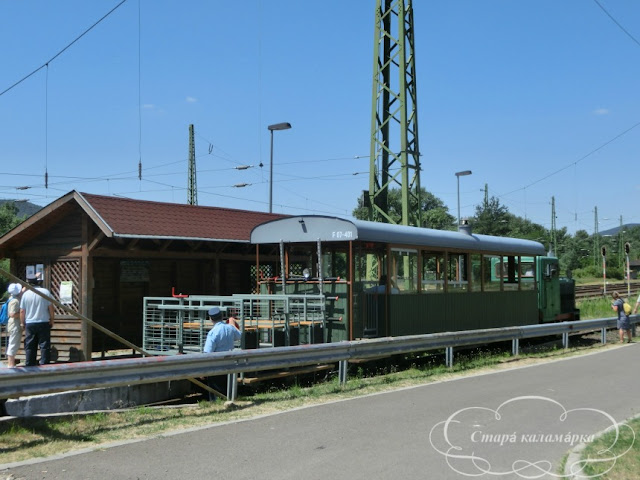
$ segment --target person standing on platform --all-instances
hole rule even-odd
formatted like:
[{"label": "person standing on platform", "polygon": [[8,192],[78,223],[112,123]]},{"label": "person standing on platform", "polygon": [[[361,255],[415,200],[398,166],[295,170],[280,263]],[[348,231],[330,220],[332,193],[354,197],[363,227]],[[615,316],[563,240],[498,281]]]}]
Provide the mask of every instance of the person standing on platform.
[{"label": "person standing on platform", "polygon": [[617,291],[612,294],[614,301],[612,304],[612,309],[617,312],[618,318],[617,323],[617,327],[619,331],[619,336],[621,344],[624,340],[624,332],[627,332],[628,339],[628,343],[632,343],[632,336],[631,325],[629,316],[625,313],[624,308],[624,299],[620,297],[619,293]]},{"label": "person standing on platform", "polygon": [[7,359],[7,365],[10,369],[16,366],[16,361],[15,357],[19,348],[22,334],[22,330],[20,320],[20,301],[19,297],[22,290],[21,284],[13,283],[8,286],[7,292],[11,295],[8,301],[7,311],[9,317],[7,325],[8,339],[8,343],[6,351]]},{"label": "person standing on platform", "polygon": [[[48,300],[35,293],[31,290],[27,289],[22,295],[20,303],[20,322],[22,327],[25,331],[25,351],[26,361],[25,366],[36,366],[37,349],[40,348],[40,365],[45,365],[50,362],[51,344],[50,333],[54,323],[54,308],[52,303]],[[42,287],[42,278],[39,272],[35,276],[27,279],[28,283],[35,287],[36,290],[48,297],[52,297],[48,289]]]},{"label": "person standing on platform", "polygon": [[[241,334],[237,326],[237,322],[231,316],[228,323],[224,322],[221,310],[217,307],[213,307],[208,311],[209,319],[213,322],[213,326],[207,335],[204,348],[204,353],[209,353],[229,351],[233,350],[235,341],[241,339]],[[207,383],[209,387],[221,393],[227,394],[227,375],[219,375],[207,377]],[[210,391],[209,398],[211,401],[215,400],[215,396]]]}]

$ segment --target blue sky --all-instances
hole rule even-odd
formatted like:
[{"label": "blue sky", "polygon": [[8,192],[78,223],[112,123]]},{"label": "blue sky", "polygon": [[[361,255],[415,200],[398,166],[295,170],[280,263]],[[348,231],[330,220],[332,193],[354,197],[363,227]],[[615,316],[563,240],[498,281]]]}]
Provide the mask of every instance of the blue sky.
[{"label": "blue sky", "polygon": [[[43,206],[71,190],[149,200],[187,202],[188,124],[195,124],[199,204],[267,211],[269,199],[269,123],[291,122],[292,130],[274,132],[274,212],[349,216],[362,190],[368,188],[375,0],[247,0],[240,3],[216,0],[129,0],[41,71],[0,96],[0,198],[28,199]],[[595,0],[414,0],[419,132],[423,186],[443,200],[455,216],[457,208],[455,172],[470,169],[474,174],[460,179],[461,216],[471,216],[483,198],[484,184],[513,213],[550,227],[552,197],[556,199],[557,226],[593,232],[596,205],[602,230],[624,223],[639,223],[640,169],[637,153],[640,142],[640,60],[640,2],[633,0],[597,0],[620,25],[616,25]],[[0,2],[0,93],[44,63],[120,2],[116,0],[4,1]],[[137,178],[138,159],[142,158],[142,182]],[[49,175],[49,188],[44,188],[45,167]]]}]

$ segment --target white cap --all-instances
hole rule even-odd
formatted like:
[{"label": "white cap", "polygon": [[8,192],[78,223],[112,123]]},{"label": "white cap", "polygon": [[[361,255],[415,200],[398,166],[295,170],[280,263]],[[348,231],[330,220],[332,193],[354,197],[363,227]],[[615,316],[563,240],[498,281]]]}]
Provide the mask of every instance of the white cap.
[{"label": "white cap", "polygon": [[17,283],[13,283],[9,285],[7,290],[10,295],[15,296],[19,295],[22,289],[21,285]]}]

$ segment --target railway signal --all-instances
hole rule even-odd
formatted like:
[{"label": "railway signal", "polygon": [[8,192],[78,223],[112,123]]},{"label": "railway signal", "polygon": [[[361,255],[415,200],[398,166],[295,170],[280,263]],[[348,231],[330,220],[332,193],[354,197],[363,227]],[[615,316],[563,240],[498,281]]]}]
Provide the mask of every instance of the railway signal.
[{"label": "railway signal", "polygon": [[603,276],[603,293],[606,297],[607,292],[606,289],[606,247],[602,246],[601,250],[602,256]]},{"label": "railway signal", "polygon": [[627,298],[631,297],[630,280],[630,264],[629,260],[630,248],[630,244],[631,243],[627,242],[624,244],[624,248],[626,256],[626,266],[627,288]]}]

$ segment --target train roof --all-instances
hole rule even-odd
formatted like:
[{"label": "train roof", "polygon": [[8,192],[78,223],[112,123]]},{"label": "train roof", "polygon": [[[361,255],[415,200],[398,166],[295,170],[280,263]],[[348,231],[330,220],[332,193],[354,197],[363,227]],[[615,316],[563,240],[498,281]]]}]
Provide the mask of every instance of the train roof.
[{"label": "train roof", "polygon": [[377,242],[420,247],[428,247],[449,248],[484,252],[527,255],[545,255],[545,248],[540,242],[506,237],[501,237],[396,225],[335,217],[311,215],[302,215],[273,220],[254,227],[250,234],[251,244],[295,243],[312,242],[339,242],[354,241]]}]

